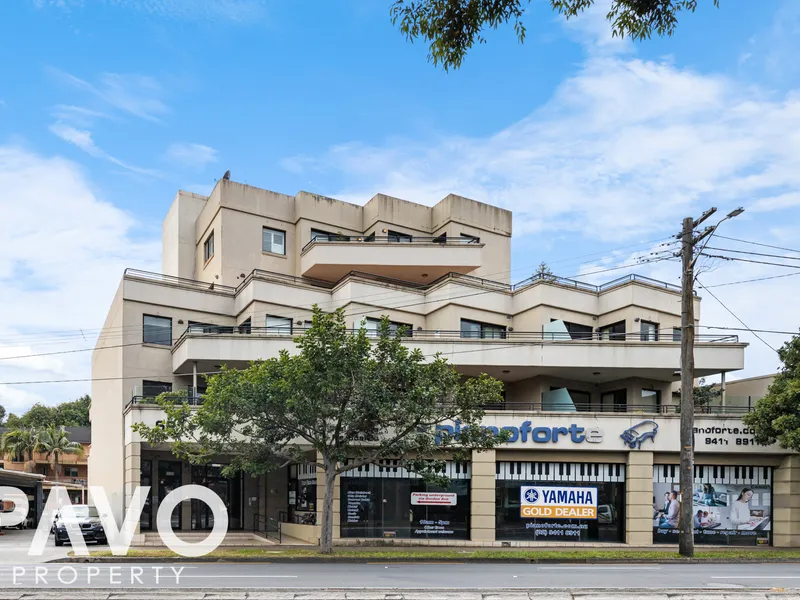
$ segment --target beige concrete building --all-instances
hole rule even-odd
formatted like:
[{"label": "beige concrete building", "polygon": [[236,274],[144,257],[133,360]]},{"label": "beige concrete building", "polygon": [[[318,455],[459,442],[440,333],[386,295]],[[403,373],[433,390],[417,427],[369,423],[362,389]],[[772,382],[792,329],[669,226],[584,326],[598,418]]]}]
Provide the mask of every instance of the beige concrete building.
[{"label": "beige concrete building", "polygon": [[[209,197],[179,191],[163,224],[163,273],[125,271],[93,356],[91,485],[102,485],[115,496],[114,511],[119,520],[136,486],[152,486],[140,527],[143,534],[154,527],[158,503],[176,486],[197,482],[218,492],[229,508],[230,528],[269,533],[267,524],[281,521],[283,533],[314,542],[318,538],[319,472],[299,464],[262,478],[223,479],[219,472],[227,457],[198,468],[175,459],[166,447],[150,447],[131,428],[135,422],[157,423],[164,416],[152,401],[163,390],[185,390],[190,402],[202,403],[205,373],[294,349],[293,338],[308,326],[314,303],[327,310],[343,307],[350,327],[373,329],[382,315],[410,329],[407,343],[429,354],[440,352],[466,376],[487,373],[505,382],[504,403],[488,407],[484,426],[512,430],[512,440],[495,451],[476,455],[469,464],[449,463],[450,490],[433,490],[395,464],[374,465],[343,475],[337,483],[335,537],[341,545],[379,537],[397,543],[527,545],[562,543],[647,545],[675,540],[675,529],[679,415],[671,393],[680,357],[680,294],[676,286],[638,276],[627,276],[597,286],[547,275],[510,283],[511,212],[451,194],[431,208],[380,194],[361,206],[303,192],[288,196],[221,179]],[[697,463],[698,541],[709,543],[786,545],[800,542],[791,483],[799,478],[797,459],[776,448],[755,447],[735,408],[718,412],[697,419]],[[742,370],[745,346],[734,336],[700,336],[696,350],[697,377]],[[595,518],[530,518],[522,507],[558,488],[592,498]],[[172,518],[174,528],[203,531],[213,524],[205,505],[195,503],[177,508]],[[429,503],[435,492],[446,493],[446,506]],[[788,528],[772,535],[772,522],[785,522]]]}]

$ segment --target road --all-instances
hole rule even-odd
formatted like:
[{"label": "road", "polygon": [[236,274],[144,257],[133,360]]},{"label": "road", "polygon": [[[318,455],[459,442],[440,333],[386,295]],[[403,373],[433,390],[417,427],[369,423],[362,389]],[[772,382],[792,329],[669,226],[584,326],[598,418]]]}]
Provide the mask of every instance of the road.
[{"label": "road", "polygon": [[51,564],[0,565],[0,590],[19,588],[82,588],[135,587],[302,589],[447,589],[451,590],[625,588],[670,589],[689,589],[800,588],[800,564],[685,565],[569,565],[455,564],[331,564],[207,563],[117,564]]}]

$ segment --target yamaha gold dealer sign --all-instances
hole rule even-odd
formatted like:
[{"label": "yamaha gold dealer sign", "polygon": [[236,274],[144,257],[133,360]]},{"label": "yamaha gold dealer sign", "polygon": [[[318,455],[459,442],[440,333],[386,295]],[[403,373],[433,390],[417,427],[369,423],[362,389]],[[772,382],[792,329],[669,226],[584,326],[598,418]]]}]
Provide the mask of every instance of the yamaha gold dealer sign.
[{"label": "yamaha gold dealer sign", "polygon": [[597,519],[597,487],[560,487],[538,486],[522,486],[521,491],[521,517],[526,518],[559,519]]}]

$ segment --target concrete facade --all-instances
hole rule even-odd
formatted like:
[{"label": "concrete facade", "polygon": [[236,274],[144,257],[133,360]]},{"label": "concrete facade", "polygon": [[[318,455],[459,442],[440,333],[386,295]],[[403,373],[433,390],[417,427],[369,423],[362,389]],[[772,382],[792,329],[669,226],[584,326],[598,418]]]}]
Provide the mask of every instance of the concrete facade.
[{"label": "concrete facade", "polygon": [[[379,194],[362,207],[302,191],[293,197],[221,179],[209,197],[179,191],[163,224],[163,274],[125,271],[93,356],[92,417],[94,448],[89,464],[90,484],[105,486],[119,521],[135,488],[142,483],[142,461],[168,460],[168,447],[150,448],[131,428],[138,421],[154,425],[164,416],[152,400],[162,387],[185,393],[191,402],[202,402],[205,374],[213,374],[222,365],[244,367],[252,360],[294,350],[293,337],[304,333],[315,304],[327,311],[342,307],[349,327],[357,329],[384,315],[410,329],[406,343],[428,354],[441,353],[466,377],[486,373],[504,382],[505,402],[488,408],[485,425],[500,427],[526,423],[557,428],[577,422],[606,431],[603,443],[585,445],[520,443],[472,456],[469,486],[470,543],[528,543],[498,540],[497,510],[506,462],[616,466],[615,484],[625,484],[623,504],[607,514],[611,520],[624,513],[624,544],[652,544],[654,465],[677,461],[676,403],[671,394],[680,354],[680,294],[674,285],[629,275],[600,286],[554,277],[533,277],[510,285],[511,212],[451,194],[431,208]],[[255,480],[246,479],[229,491],[240,505],[242,529],[291,518],[303,481],[284,470]],[[734,336],[698,336],[695,357],[698,377],[743,369],[745,345]],[[724,442],[742,466],[767,460],[777,483],[791,483],[794,463],[778,450],[736,446],[737,437]],[[321,519],[322,472],[317,472],[315,507],[287,526],[301,539],[315,539]],[[658,423],[659,433],[650,447],[627,449],[619,435],[645,421]],[[742,428],[736,413],[708,414],[704,428]],[[345,544],[340,511],[341,482],[337,480],[333,535]],[[181,520],[183,529],[200,525],[187,502]],[[777,506],[775,516],[793,522],[797,517],[791,506]],[[702,437],[699,451],[710,455],[720,450]],[[179,479],[185,485],[197,477],[185,464]],[[701,300],[697,296],[694,310],[699,319]],[[163,338],[153,340],[154,322]],[[153,491],[153,509],[157,508],[159,492]],[[775,544],[790,540],[776,535]],[[646,333],[652,323],[658,334]]]}]

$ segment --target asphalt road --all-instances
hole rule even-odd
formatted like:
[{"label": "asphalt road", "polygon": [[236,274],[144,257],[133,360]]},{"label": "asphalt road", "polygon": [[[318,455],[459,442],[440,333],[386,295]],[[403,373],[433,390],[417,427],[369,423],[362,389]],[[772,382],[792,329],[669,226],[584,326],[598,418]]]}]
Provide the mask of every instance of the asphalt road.
[{"label": "asphalt road", "polygon": [[244,563],[78,564],[45,564],[0,565],[0,590],[19,588],[76,588],[141,587],[297,589],[448,589],[455,590],[518,589],[645,588],[649,589],[800,588],[800,565],[796,564],[593,565],[429,564],[294,564]]}]

